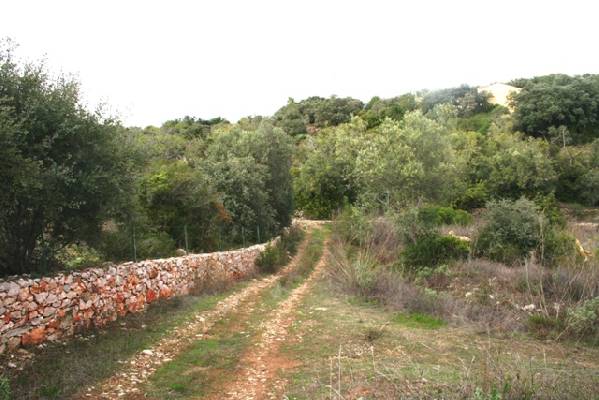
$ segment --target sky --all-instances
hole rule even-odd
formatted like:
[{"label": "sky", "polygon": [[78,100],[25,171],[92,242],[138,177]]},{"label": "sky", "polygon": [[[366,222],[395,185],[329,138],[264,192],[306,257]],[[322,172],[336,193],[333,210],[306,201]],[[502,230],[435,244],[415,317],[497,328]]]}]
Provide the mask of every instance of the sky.
[{"label": "sky", "polygon": [[367,102],[372,96],[390,97],[411,91],[457,86],[461,84],[480,85],[551,73],[599,73],[599,54],[597,50],[599,3],[594,1],[480,0],[357,1],[349,0],[277,0],[160,1],[106,0],[64,1],[0,0],[0,38],[9,37],[18,43],[17,56],[30,61],[44,59],[52,72],[70,74],[80,81],[85,104],[92,110],[102,103],[106,112],[118,116],[125,125],[159,125],[166,120],[187,115],[204,118],[221,116],[233,121],[248,115],[271,115],[292,97],[297,101],[310,96],[351,96]]}]

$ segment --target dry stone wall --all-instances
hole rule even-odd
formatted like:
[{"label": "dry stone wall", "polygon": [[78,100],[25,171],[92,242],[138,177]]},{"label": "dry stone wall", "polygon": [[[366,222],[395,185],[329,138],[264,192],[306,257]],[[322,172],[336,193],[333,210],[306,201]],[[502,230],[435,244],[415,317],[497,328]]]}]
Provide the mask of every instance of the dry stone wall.
[{"label": "dry stone wall", "polygon": [[76,272],[35,279],[24,276],[0,281],[0,354],[24,346],[42,343],[47,340],[56,340],[70,336],[91,326],[101,326],[129,313],[142,311],[149,304],[159,299],[188,294],[197,282],[215,279],[238,280],[255,272],[254,260],[264,248],[264,244],[250,247],[238,250],[190,255],[172,258],[126,263],[103,269],[91,268]]}]

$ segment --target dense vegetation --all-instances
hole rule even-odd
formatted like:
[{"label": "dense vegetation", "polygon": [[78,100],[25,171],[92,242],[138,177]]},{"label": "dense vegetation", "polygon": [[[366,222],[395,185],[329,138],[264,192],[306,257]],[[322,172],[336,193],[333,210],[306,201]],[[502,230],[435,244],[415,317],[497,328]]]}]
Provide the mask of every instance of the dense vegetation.
[{"label": "dense vegetation", "polygon": [[8,46],[0,54],[0,169],[2,189],[0,195],[0,274],[47,271],[56,268],[73,268],[98,263],[104,260],[123,260],[174,255],[177,248],[193,251],[215,250],[268,239],[290,224],[292,208],[291,168],[292,142],[290,137],[267,120],[258,119],[232,124],[219,118],[208,120],[187,118],[165,122],[161,127],[125,128],[116,121],[88,111],[81,105],[78,84],[64,77],[52,80],[42,64],[18,64]]},{"label": "dense vegetation", "polygon": [[[0,274],[43,272],[58,268],[74,268],[103,262],[174,255],[177,250],[207,251],[267,240],[289,225],[294,208],[311,218],[329,218],[348,205],[376,213],[398,210],[417,204],[431,204],[436,218],[454,218],[435,214],[438,208],[471,210],[508,200],[528,199],[544,210],[543,204],[565,201],[590,206],[599,206],[599,78],[595,75],[574,76],[556,75],[517,80],[512,83],[523,89],[511,99],[513,111],[490,103],[488,94],[468,86],[404,94],[389,99],[373,98],[367,103],[351,98],[313,97],[297,102],[291,99],[271,117],[249,117],[233,123],[221,118],[206,119],[186,117],[165,122],[161,127],[126,127],[99,112],[89,112],[81,104],[77,82],[64,77],[53,79],[42,64],[22,64],[15,59],[6,45],[0,55]],[[451,241],[428,235],[429,244],[445,249]]]}]

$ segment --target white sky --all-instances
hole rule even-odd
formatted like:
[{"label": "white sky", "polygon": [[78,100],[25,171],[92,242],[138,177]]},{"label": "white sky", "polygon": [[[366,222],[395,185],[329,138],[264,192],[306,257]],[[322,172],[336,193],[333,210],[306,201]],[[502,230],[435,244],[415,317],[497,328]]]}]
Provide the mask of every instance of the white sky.
[{"label": "white sky", "polygon": [[92,108],[100,102],[108,103],[127,125],[160,125],[164,120],[190,115],[205,118],[222,116],[234,121],[246,115],[271,115],[291,97],[299,100],[312,95],[352,96],[366,101],[374,95],[389,97],[417,89],[449,87],[465,83],[476,85],[550,73],[598,73],[599,3],[592,0],[543,1],[523,0],[355,1],[351,0],[205,1],[126,1],[0,0],[0,37],[9,36],[19,44],[18,55],[31,61],[45,56],[52,71],[74,74],[81,82],[86,101]]}]

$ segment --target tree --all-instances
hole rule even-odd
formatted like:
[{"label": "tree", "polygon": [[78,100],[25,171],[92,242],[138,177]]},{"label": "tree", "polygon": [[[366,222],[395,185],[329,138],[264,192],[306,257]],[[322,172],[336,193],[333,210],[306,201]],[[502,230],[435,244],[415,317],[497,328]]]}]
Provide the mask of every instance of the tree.
[{"label": "tree", "polygon": [[462,86],[454,88],[450,88],[427,92],[423,93],[421,105],[423,113],[429,112],[437,105],[447,103],[456,106],[459,117],[468,117],[474,114],[491,110],[492,106],[488,101],[488,94],[483,92],[479,92],[477,88],[473,88],[463,84]]},{"label": "tree", "polygon": [[79,101],[78,83],[63,77],[54,81],[49,78],[43,65],[19,65],[12,56],[11,47],[0,51],[0,151],[4,189],[0,195],[0,202],[3,206],[0,212],[0,267],[3,273],[21,273],[33,270],[42,270],[52,266],[56,250],[69,243],[77,241],[92,241],[97,237],[103,217],[110,212],[112,199],[126,181],[121,178],[121,151],[116,144],[117,127],[114,122],[88,112]]},{"label": "tree", "polygon": [[373,97],[365,107],[363,111],[360,115],[367,123],[368,128],[372,128],[378,126],[387,118],[399,121],[404,117],[405,113],[415,110],[417,107],[417,103],[414,95],[410,94],[405,94],[400,96],[388,99],[381,99],[378,97]]},{"label": "tree", "polygon": [[583,143],[591,141],[599,136],[599,75],[582,75],[578,76],[558,75],[547,75],[525,80],[520,80],[516,83],[522,86],[522,90],[512,98],[514,109],[515,128],[535,137],[544,137],[557,140],[563,140],[561,126],[567,128],[574,143]]}]

